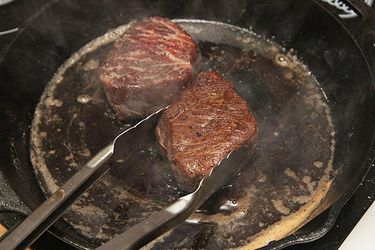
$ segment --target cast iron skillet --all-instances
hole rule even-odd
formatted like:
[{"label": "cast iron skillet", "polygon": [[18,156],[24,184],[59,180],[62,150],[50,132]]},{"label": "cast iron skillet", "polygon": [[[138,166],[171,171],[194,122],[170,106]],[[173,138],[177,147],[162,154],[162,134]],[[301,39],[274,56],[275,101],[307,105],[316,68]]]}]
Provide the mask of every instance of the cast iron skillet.
[{"label": "cast iron skillet", "polygon": [[[341,208],[355,190],[372,164],[375,152],[373,147],[374,125],[374,81],[375,65],[371,58],[375,58],[374,43],[375,33],[371,29],[375,24],[373,11],[360,1],[352,1],[358,17],[344,21],[337,16],[341,12],[325,2],[315,1],[310,2],[285,0],[281,1],[190,1],[75,1],[60,1],[56,0],[48,3],[37,13],[26,22],[9,48],[0,60],[0,76],[1,90],[0,95],[1,124],[0,159],[3,199],[1,205],[2,211],[26,214],[43,201],[43,196],[36,182],[29,158],[29,131],[34,109],[45,86],[59,66],[72,54],[88,42],[104,33],[109,29],[127,23],[135,17],[160,15],[172,18],[185,18],[215,20],[247,28],[252,27],[255,32],[269,38],[274,37],[276,42],[286,47],[296,49],[299,56],[316,77],[327,95],[333,115],[336,132],[336,152],[333,164],[339,172],[328,195],[321,205],[320,212],[329,207],[330,209],[294,234],[280,241],[272,243],[267,248],[279,248],[294,244],[311,241],[324,235],[334,223],[335,219]],[[58,226],[50,229],[54,234],[78,246],[87,246],[83,239],[61,221]],[[11,227],[20,218],[11,213],[5,222]]]}]

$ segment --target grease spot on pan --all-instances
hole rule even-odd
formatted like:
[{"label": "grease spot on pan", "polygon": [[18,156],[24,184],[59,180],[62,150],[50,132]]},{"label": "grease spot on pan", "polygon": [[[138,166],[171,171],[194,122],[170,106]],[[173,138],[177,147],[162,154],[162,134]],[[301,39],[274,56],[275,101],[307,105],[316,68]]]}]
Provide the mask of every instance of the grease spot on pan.
[{"label": "grease spot on pan", "polygon": [[[257,118],[260,130],[258,148],[253,160],[233,184],[212,197],[184,224],[150,244],[147,248],[163,249],[168,248],[194,248],[198,243],[209,249],[222,248],[245,247],[249,249],[266,245],[270,241],[280,239],[293,232],[306,223],[310,216],[319,206],[331,184],[334,141],[334,132],[329,110],[318,84],[307,68],[288,52],[282,50],[280,46],[268,41],[249,31],[221,23],[192,20],[177,21],[198,41],[203,60],[198,70],[217,70],[224,73],[234,84],[238,93],[248,101]],[[96,68],[100,63],[115,39],[125,32],[128,26],[125,25],[113,30],[85,46],[64,63],[47,87],[35,112],[31,137],[31,159],[42,190],[48,196],[54,191],[96,152],[110,142],[117,133],[129,125],[121,124],[116,120],[103,92]],[[168,162],[159,151],[154,134],[147,143],[135,146],[132,154],[116,159],[116,169],[105,176],[87,192],[64,215],[64,219],[88,240],[98,244],[111,238],[170,203],[182,194],[168,171]]]}]

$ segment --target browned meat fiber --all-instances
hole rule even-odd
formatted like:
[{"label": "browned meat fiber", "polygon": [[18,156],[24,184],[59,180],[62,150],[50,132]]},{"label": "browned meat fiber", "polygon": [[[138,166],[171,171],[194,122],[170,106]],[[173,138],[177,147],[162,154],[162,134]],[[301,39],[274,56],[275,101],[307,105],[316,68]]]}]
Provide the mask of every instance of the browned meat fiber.
[{"label": "browned meat fiber", "polygon": [[120,39],[115,41],[113,49],[108,54],[101,67],[100,76],[103,83],[106,95],[118,118],[123,120],[127,118],[141,118],[171,103],[185,87],[191,78],[192,74],[192,67],[193,63],[197,57],[197,47],[191,36],[184,31],[180,26],[167,19],[159,17],[151,17],[139,20],[133,23]]},{"label": "browned meat fiber", "polygon": [[236,93],[233,84],[222,78],[220,74],[215,72],[201,72],[194,83],[182,93],[178,99],[166,109],[159,121],[156,131],[159,142],[162,147],[166,152],[170,161],[171,161],[175,176],[181,187],[186,190],[192,190],[197,184],[201,178],[209,174],[212,168],[216,166],[233,151],[237,149],[243,144],[249,144],[251,150],[254,151],[257,139],[257,127],[254,115],[249,111],[247,103]]}]

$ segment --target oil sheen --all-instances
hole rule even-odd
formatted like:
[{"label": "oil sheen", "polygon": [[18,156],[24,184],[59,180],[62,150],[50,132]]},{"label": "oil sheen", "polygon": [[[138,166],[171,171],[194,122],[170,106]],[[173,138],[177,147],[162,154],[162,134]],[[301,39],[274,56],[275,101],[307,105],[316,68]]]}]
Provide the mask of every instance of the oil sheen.
[{"label": "oil sheen", "polygon": [[[334,173],[332,166],[334,150],[334,132],[329,107],[323,91],[309,69],[290,52],[283,50],[280,46],[245,29],[217,22],[197,20],[176,20],[198,43],[201,56],[196,71],[209,70],[218,71],[235,85],[236,90],[248,103],[257,120],[259,131],[259,139],[255,155],[231,185],[224,188],[214,195],[184,223],[172,231],[149,244],[146,248],[155,249],[179,248],[198,249],[232,248],[243,247],[249,249],[257,248],[289,235],[307,222],[317,209],[329,189]],[[52,193],[97,152],[106,145],[121,131],[135,122],[121,123],[117,121],[102,89],[98,73],[98,68],[115,39],[121,36],[130,25],[124,25],[113,30],[87,44],[63,64],[48,84],[35,112],[31,136],[31,159],[40,185],[46,196]],[[168,161],[160,151],[155,135],[141,143],[132,145],[132,152],[116,160],[116,165],[76,202],[63,216],[67,223],[94,245],[105,241],[147,217],[154,211],[161,209],[185,193],[178,189],[175,181],[169,172]]]}]

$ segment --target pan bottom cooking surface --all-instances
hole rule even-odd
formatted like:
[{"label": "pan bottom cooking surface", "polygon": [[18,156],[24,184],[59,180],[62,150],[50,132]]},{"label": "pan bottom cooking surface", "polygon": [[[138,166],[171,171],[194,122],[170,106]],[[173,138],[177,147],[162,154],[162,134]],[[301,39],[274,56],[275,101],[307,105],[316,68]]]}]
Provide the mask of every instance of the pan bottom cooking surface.
[{"label": "pan bottom cooking surface", "polygon": [[[198,70],[217,70],[235,85],[237,91],[249,104],[257,119],[259,130],[259,139],[256,152],[252,160],[233,183],[210,198],[188,221],[152,243],[147,247],[156,249],[173,248],[224,248],[244,246],[260,247],[289,235],[308,221],[327,193],[335,173],[332,167],[334,148],[334,131],[328,105],[323,91],[308,69],[289,51],[285,51],[275,43],[266,40],[247,30],[222,23],[196,20],[176,20],[198,43],[201,55]],[[98,68],[115,39],[125,32],[128,26],[124,25],[113,30],[91,42],[71,57],[57,72],[48,85],[35,112],[31,135],[31,158],[39,184],[46,196],[52,193],[97,152],[106,145],[122,130],[131,125],[118,122],[106,99],[99,79]],[[151,134],[147,142],[134,147],[132,154],[116,160],[116,166],[83,195],[62,217],[93,246],[98,245],[135,224],[173,201],[183,194],[168,170],[168,160],[160,153],[155,134]]]}]

